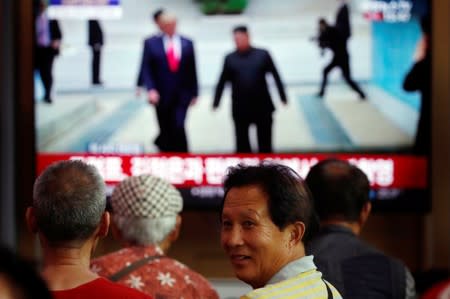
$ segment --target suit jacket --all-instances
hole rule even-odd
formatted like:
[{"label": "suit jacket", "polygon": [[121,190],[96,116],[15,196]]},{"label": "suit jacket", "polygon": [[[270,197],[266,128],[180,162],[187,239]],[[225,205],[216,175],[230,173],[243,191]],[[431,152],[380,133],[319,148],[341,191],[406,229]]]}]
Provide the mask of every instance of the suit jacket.
[{"label": "suit jacket", "polygon": [[[62,38],[62,32],[61,32],[59,24],[57,20],[50,20],[49,23],[50,33],[51,41],[61,40]],[[59,46],[57,49],[54,49],[54,54],[59,56],[60,50]]]},{"label": "suit jacket", "polygon": [[337,288],[344,298],[356,299],[363,298],[395,298],[402,299],[415,297],[414,281],[410,272],[400,261],[384,254],[363,241],[359,238],[348,228],[338,225],[329,225],[323,227],[320,231],[306,246],[306,254],[314,256],[314,261],[317,267],[322,273],[324,279],[328,281]]},{"label": "suit jacket", "polygon": [[100,25],[98,21],[96,20],[89,20],[88,23],[88,44],[92,47],[96,45],[103,45],[104,42],[103,37],[103,33]]},{"label": "suit jacket", "polygon": [[344,39],[346,40],[351,36],[351,32],[349,16],[349,9],[347,4],[343,4],[339,9],[336,17],[336,21],[335,26],[339,31]]},{"label": "suit jacket", "polygon": [[220,102],[221,96],[226,82],[231,82],[232,88],[232,114],[234,119],[243,119],[248,118],[252,115],[264,117],[272,113],[275,109],[269,91],[266,79],[266,74],[271,73],[274,79],[280,95],[281,101],[286,103],[287,101],[282,81],[268,51],[252,47],[248,51],[244,52],[234,51],[226,56],[223,68],[215,93],[213,107],[218,107]]},{"label": "suit jacket", "polygon": [[49,19],[50,36],[52,41],[57,40],[61,40],[62,38],[62,34],[58,21],[54,19],[50,20]]},{"label": "suit jacket", "polygon": [[146,39],[144,43],[144,50],[142,64],[142,78],[147,90],[156,89],[160,95],[160,105],[175,100],[183,104],[189,104],[192,99],[198,96],[198,87],[195,57],[193,42],[189,39],[180,36],[181,46],[181,54],[178,71],[173,73],[169,68],[162,35],[157,35]]},{"label": "suit jacket", "polygon": [[[51,42],[62,39],[62,32],[61,32],[59,24],[57,20],[51,19],[53,20],[49,20],[49,24],[50,40]],[[47,47],[52,55],[58,55],[60,49],[54,49],[52,46]],[[37,40],[35,37],[34,42],[34,49],[38,48]]]},{"label": "suit jacket", "polygon": [[325,30],[321,32],[318,39],[320,47],[324,49],[327,48],[331,49],[336,57],[340,59],[348,59],[347,43],[340,32],[337,27],[328,26]]}]

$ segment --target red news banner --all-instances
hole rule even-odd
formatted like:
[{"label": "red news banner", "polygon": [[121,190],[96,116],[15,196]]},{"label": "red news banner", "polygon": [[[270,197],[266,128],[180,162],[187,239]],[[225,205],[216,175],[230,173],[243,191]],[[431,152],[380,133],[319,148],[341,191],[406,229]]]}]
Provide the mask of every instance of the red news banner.
[{"label": "red news banner", "polygon": [[289,166],[303,177],[307,174],[310,168],[320,160],[328,158],[334,158],[345,159],[361,168],[367,174],[373,189],[386,188],[400,188],[423,189],[427,187],[427,158],[409,155],[367,155],[357,154],[353,155],[345,154],[285,154],[251,155],[192,155],[188,154],[170,155],[161,154],[133,155],[75,154],[37,154],[37,170],[39,175],[50,163],[60,160],[79,159],[96,166],[108,185],[115,185],[128,176],[146,174],[152,174],[166,179],[178,187],[209,186],[220,186],[227,168],[241,163],[254,165],[264,160],[269,160]]}]

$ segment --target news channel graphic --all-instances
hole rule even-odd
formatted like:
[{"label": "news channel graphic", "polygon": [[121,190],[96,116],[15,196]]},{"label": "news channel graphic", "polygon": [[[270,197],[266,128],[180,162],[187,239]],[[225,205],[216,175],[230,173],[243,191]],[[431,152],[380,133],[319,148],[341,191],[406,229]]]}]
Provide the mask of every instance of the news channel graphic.
[{"label": "news channel graphic", "polygon": [[[187,154],[179,155],[107,155],[45,154],[39,154],[37,158],[37,168],[38,174],[54,161],[74,159],[81,160],[96,167],[104,179],[108,187],[108,192],[111,193],[115,185],[127,177],[145,174],[151,174],[165,179],[180,189],[187,207],[194,208],[217,208],[223,196],[222,182],[228,168],[240,164],[255,165],[263,161],[270,161],[288,166],[304,178],[312,166],[321,160],[328,158],[335,158],[347,160],[364,171],[368,177],[371,185],[371,199],[380,207],[386,206],[395,207],[405,211],[426,211],[429,206],[429,201],[426,195],[428,190],[427,159],[423,157],[400,155],[326,154],[313,154],[291,155],[287,154],[277,155],[191,155]],[[395,201],[402,204],[394,204]]]},{"label": "news channel graphic", "polygon": [[119,0],[48,0],[48,17],[55,19],[68,19],[85,20],[89,19],[112,20],[116,20],[122,18],[122,8]]},{"label": "news channel graphic", "polygon": [[[270,52],[281,76],[288,96],[288,106],[282,106],[275,88],[270,90],[276,109],[273,115],[273,149],[275,153],[348,152],[409,153],[415,141],[421,104],[419,92],[407,93],[401,88],[404,77],[414,62],[414,55],[421,38],[419,19],[428,9],[428,1],[348,1],[352,34],[347,44],[352,78],[368,96],[363,102],[346,84],[338,70],[332,70],[324,98],[318,98],[323,69],[332,60],[332,52],[328,50],[321,57],[319,47],[309,38],[317,34],[317,20],[323,16],[333,25],[340,1],[303,1],[285,0],[282,5],[275,1],[250,1],[248,7],[239,15],[203,15],[197,3],[189,1],[151,1],[128,0],[124,1],[54,1],[50,8],[65,7],[120,7],[122,14],[119,19],[101,21],[106,41],[103,46],[101,71],[103,82],[102,87],[93,87],[90,83],[91,52],[87,44],[86,22],[59,15],[63,34],[61,54],[54,61],[54,99],[51,105],[42,104],[42,87],[37,74],[35,78],[37,147],[39,153],[146,154],[160,152],[154,142],[159,132],[157,118],[153,107],[146,102],[145,91],[138,95],[135,84],[140,67],[143,40],[159,31],[149,16],[153,10],[162,7],[178,15],[178,32],[191,38],[195,45],[200,94],[197,104],[189,108],[185,126],[191,154],[235,153],[234,123],[231,115],[231,88],[226,89],[220,107],[212,114],[211,109],[215,86],[219,77],[225,55],[234,49],[231,31],[236,24],[248,24],[253,44]],[[256,131],[251,127],[250,140],[253,149],[257,147]]]}]

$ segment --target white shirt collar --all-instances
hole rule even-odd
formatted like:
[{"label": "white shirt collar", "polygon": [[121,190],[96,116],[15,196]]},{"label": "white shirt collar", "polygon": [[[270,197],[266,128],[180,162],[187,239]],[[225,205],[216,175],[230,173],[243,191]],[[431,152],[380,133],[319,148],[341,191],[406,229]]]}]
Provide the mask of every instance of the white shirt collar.
[{"label": "white shirt collar", "polygon": [[180,58],[182,49],[181,48],[181,39],[179,35],[178,34],[174,34],[171,38],[167,35],[165,34],[162,35],[163,39],[164,47],[166,53],[169,45],[170,40],[173,44],[174,50],[174,52],[177,58]]},{"label": "white shirt collar", "polygon": [[309,255],[293,261],[287,264],[282,268],[269,280],[267,284],[272,284],[277,283],[296,276],[301,273],[316,269],[317,269],[313,261],[313,255]]}]

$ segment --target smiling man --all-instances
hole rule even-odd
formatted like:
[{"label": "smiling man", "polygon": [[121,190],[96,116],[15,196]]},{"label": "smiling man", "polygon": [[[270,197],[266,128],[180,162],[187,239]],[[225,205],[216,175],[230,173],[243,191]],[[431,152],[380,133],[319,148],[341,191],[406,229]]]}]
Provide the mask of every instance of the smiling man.
[{"label": "smiling man", "polygon": [[230,168],[224,183],[225,195],[222,208],[221,219],[222,224],[221,235],[221,242],[234,270],[236,277],[252,286],[254,290],[240,298],[342,298],[337,290],[329,283],[322,279],[322,275],[314,265],[312,256],[305,256],[304,242],[311,225],[313,217],[313,209],[310,193],[300,176],[291,169],[285,166],[274,164],[263,163],[257,166],[239,166]]}]

